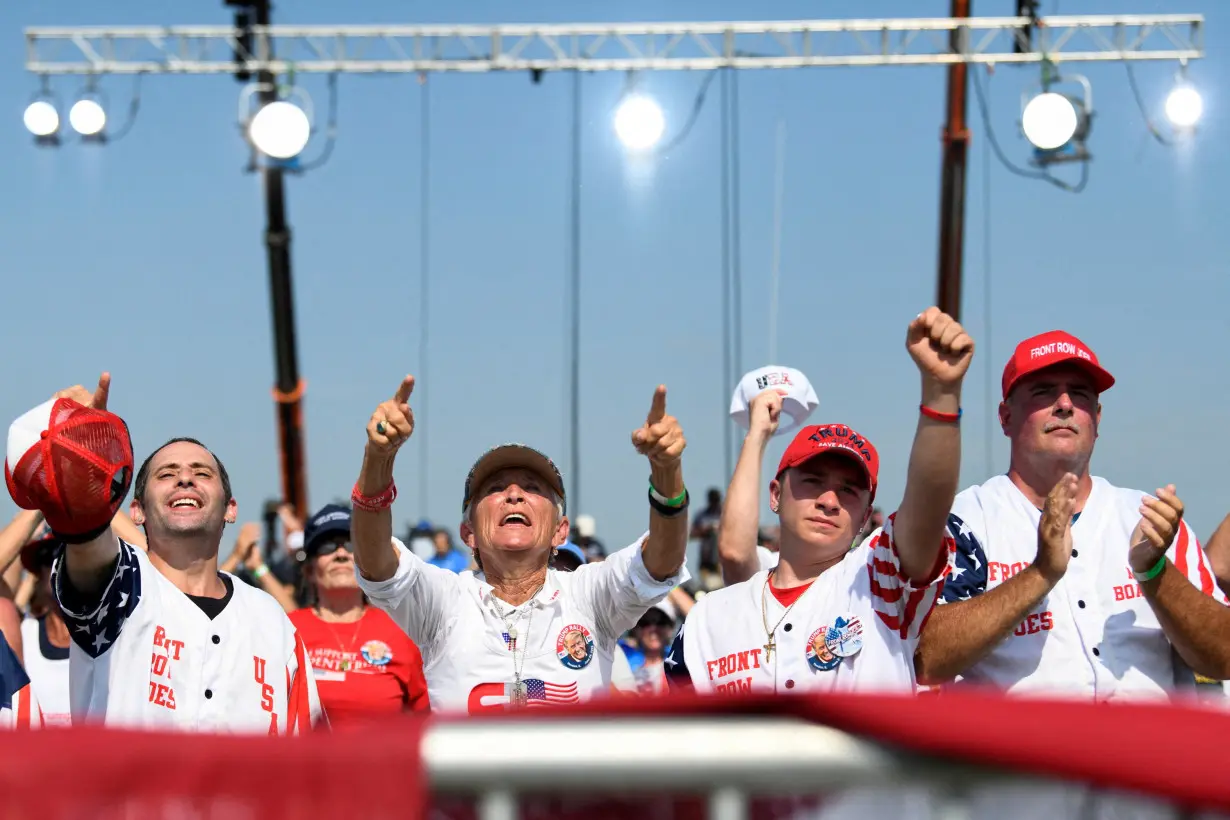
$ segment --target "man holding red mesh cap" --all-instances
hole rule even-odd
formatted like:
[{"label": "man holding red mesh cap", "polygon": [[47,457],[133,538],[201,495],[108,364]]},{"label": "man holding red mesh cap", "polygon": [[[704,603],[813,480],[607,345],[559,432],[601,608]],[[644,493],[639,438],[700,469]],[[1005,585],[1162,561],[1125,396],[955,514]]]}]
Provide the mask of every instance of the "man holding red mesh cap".
[{"label": "man holding red mesh cap", "polygon": [[96,721],[118,726],[173,730],[297,734],[308,730],[322,715],[302,641],[275,599],[218,571],[218,550],[225,524],[234,522],[237,508],[224,465],[195,439],[175,438],[154,452],[136,472],[131,518],[146,531],[148,554],[116,536],[110,523],[133,478],[131,448],[125,423],[106,409],[111,377],[104,373],[94,394],[79,386],[57,394],[48,413],[41,408],[19,419],[10,430],[7,475],[14,500],[40,510],[65,549],[52,566],[51,587],[70,630],[70,700],[73,724]]},{"label": "man holding red mesh cap", "polygon": [[721,525],[724,572],[748,579],[706,595],[692,608],[665,664],[672,681],[705,693],[849,691],[853,689],[912,691],[915,686],[912,661],[917,636],[940,593],[953,545],[945,530],[946,512],[956,492],[960,460],[960,390],[975,346],[960,324],[934,306],[918,316],[908,327],[906,345],[922,376],[922,396],[903,502],[882,528],[855,548],[855,541],[869,518],[878,485],[879,455],[870,440],[843,423],[803,427],[788,447],[769,486],[770,506],[780,520],[779,559],[775,569],[756,571],[760,472],[764,451],[780,420],[781,398],[771,389],[752,400],[749,430],[727,494]]},{"label": "man holding red mesh cap", "polygon": [[956,564],[937,609],[924,630],[916,658],[919,680],[933,685],[955,681],[1023,694],[1070,694],[1102,701],[1173,698],[1196,673],[1218,680],[1230,678],[1230,614],[1197,539],[1183,520],[1183,505],[1171,484],[1149,494],[1117,487],[1089,472],[1101,417],[1100,396],[1116,382],[1086,343],[1064,331],[1052,331],[1020,342],[1004,369],[999,419],[1012,447],[1008,472],[958,494],[947,526],[957,545]]}]

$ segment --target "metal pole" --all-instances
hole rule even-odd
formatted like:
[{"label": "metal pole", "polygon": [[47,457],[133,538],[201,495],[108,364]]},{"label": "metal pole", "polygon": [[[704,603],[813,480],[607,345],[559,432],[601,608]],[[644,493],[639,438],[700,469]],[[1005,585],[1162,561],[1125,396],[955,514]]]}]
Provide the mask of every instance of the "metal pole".
[{"label": "metal pole", "polygon": [[742,331],[743,310],[742,304],[741,247],[741,174],[740,151],[739,74],[735,71],[731,74],[730,139],[731,186],[731,264],[733,337],[732,342],[733,380],[741,379],[744,372],[743,362]]},{"label": "metal pole", "polygon": [[730,294],[731,290],[729,172],[729,76],[732,69],[724,68],[721,75],[721,124],[720,143],[721,165],[721,195],[720,199],[721,221],[722,307],[722,324],[721,328],[723,355],[722,401],[719,405],[722,415],[722,432],[724,459],[724,481],[729,481],[733,474],[733,456],[730,424],[726,411],[732,397],[734,389],[732,377],[731,318]]},{"label": "metal pole", "polygon": [[[428,379],[429,347],[430,292],[429,217],[430,191],[430,96],[427,75],[420,75],[421,99],[420,128],[421,136],[420,189],[420,302],[419,316],[420,334],[420,358],[418,378],[427,383],[427,389],[421,392],[416,402],[416,425],[424,425],[427,414],[427,399],[431,392],[431,386]],[[419,441],[419,506],[418,519],[430,519],[428,514],[429,498],[429,466],[428,443],[431,437],[419,435]]]},{"label": "metal pole", "polygon": [[[961,303],[965,202],[969,133],[966,121],[968,65],[962,62],[952,64],[948,70],[946,124],[942,135],[943,146],[937,285],[937,306],[955,318],[960,318]],[[969,18],[972,0],[951,0],[951,14],[952,18]],[[956,29],[951,34],[953,51],[964,50],[969,46],[965,30]]]},{"label": "metal pole", "polygon": [[579,418],[580,368],[579,364],[580,326],[580,207],[581,185],[581,72],[573,71],[573,96],[570,251],[571,342],[570,347],[571,360],[570,383],[570,449],[572,486],[569,492],[568,507],[574,516],[581,510],[581,498],[579,490],[581,482]]},{"label": "metal pole", "polygon": [[[263,176],[267,222],[265,240],[267,250],[274,338],[276,378],[273,394],[277,404],[278,436],[280,444],[283,500],[293,506],[300,518],[305,520],[310,516],[306,488],[306,470],[303,440],[302,399],[304,388],[298,369],[290,252],[291,234],[287,221],[283,169],[272,161],[266,161],[262,172]],[[258,97],[263,105],[277,100],[276,79],[272,72],[263,70],[256,75],[261,87]],[[256,26],[270,26],[270,0],[257,0],[252,6]],[[272,56],[272,41],[263,35],[257,51],[264,57]]]}]

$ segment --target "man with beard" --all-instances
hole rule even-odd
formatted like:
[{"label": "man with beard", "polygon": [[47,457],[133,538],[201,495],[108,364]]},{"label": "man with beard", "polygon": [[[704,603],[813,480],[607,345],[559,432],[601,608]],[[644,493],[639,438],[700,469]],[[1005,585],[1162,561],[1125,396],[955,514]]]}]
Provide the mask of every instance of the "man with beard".
[{"label": "man with beard", "polygon": [[[1183,519],[1183,506],[1172,484],[1149,494],[1117,487],[1090,473],[1090,462],[1101,419],[1100,395],[1113,386],[1115,380],[1083,341],[1060,330],[1021,341],[1003,371],[999,419],[1012,448],[1008,472],[958,494],[947,526],[957,545],[957,565],[921,638],[915,661],[920,682],[940,685],[954,680],[1019,694],[1070,694],[1100,702],[1173,698],[1195,681],[1193,673],[1217,680],[1230,679],[1230,613],[1197,540]],[[1175,432],[1162,430],[1140,443],[1158,446]]]},{"label": "man with beard", "polygon": [[[145,528],[148,554],[118,538],[108,522],[99,530],[76,519],[71,511],[90,507],[89,499],[65,498],[55,511],[40,507],[58,539],[67,545],[52,567],[51,588],[70,628],[70,697],[74,723],[99,722],[109,725],[169,730],[295,734],[307,731],[323,716],[303,644],[281,606],[272,597],[218,571],[218,552],[225,524],[234,523],[237,509],[226,469],[211,451],[192,438],[174,438],[155,451],[138,469],[130,510],[134,523]],[[106,410],[111,376],[104,373],[94,394],[79,386],[57,394],[48,411],[36,407],[48,425],[42,432],[46,458],[64,459],[70,432],[91,424],[91,450],[78,439],[72,443],[83,463],[104,461],[103,451],[120,439],[130,455],[126,424]],[[127,492],[127,481],[113,490],[119,502]],[[56,492],[84,491],[61,483]],[[64,439],[57,453],[55,439]]]}]

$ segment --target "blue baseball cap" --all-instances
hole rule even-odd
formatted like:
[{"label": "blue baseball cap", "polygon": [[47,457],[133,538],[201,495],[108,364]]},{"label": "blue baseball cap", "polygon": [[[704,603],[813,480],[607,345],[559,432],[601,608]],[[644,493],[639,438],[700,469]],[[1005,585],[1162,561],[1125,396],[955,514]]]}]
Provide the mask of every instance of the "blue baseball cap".
[{"label": "blue baseball cap", "polygon": [[340,534],[350,535],[351,529],[351,510],[347,507],[336,504],[328,504],[312,516],[305,528],[303,549],[309,555],[315,553],[315,548],[328,539]]},{"label": "blue baseball cap", "polygon": [[558,551],[562,553],[566,553],[576,558],[580,565],[587,564],[587,558],[584,551],[570,541],[566,541],[562,546],[558,547]]}]

